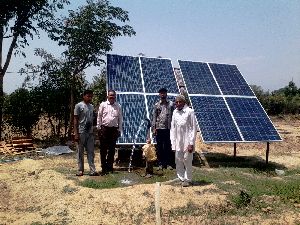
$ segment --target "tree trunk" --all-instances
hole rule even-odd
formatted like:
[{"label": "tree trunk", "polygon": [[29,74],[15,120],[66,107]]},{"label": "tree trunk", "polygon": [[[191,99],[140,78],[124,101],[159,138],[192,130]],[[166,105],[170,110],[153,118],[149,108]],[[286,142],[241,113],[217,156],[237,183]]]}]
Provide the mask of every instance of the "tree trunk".
[{"label": "tree trunk", "polygon": [[[71,86],[70,91],[70,113],[69,122],[68,137],[70,141],[72,138],[73,121],[74,117],[74,88],[74,82],[71,83],[73,83]],[[74,81],[74,79],[72,80]]]},{"label": "tree trunk", "polygon": [[3,113],[4,99],[3,84],[4,75],[0,70],[0,141],[2,140],[2,136],[3,122]]}]

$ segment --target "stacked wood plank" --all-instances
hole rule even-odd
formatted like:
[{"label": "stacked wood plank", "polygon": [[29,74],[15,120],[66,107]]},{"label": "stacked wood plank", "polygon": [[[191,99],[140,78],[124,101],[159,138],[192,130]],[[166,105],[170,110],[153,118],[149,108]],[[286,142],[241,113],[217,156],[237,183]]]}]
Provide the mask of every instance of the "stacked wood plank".
[{"label": "stacked wood plank", "polygon": [[21,137],[17,137],[12,139],[12,143],[6,144],[2,143],[1,145],[0,143],[0,153],[1,153],[5,155],[17,155],[26,154],[30,153],[35,152],[32,139],[31,138]]},{"label": "stacked wood plank", "polygon": [[6,144],[2,143],[1,145],[0,143],[0,154],[9,155],[14,153],[15,151],[15,149],[14,149],[12,144]]}]

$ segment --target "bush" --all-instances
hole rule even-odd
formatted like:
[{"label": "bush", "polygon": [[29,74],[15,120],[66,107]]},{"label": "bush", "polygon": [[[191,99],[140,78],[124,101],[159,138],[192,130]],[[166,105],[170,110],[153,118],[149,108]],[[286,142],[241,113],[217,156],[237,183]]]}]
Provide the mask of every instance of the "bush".
[{"label": "bush", "polygon": [[12,126],[14,130],[20,132],[25,135],[30,136],[33,128],[39,120],[40,115],[41,111],[37,103],[39,100],[37,99],[34,91],[30,91],[21,87],[9,95],[5,97],[4,108],[4,114],[5,122]]}]

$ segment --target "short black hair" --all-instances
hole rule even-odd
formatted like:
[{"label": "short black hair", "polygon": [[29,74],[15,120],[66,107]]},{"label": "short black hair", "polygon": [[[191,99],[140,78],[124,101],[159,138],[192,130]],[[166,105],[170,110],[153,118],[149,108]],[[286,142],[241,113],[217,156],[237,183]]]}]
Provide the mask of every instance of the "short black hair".
[{"label": "short black hair", "polygon": [[93,94],[93,91],[88,89],[83,92],[83,96],[90,94]]},{"label": "short black hair", "polygon": [[159,89],[158,93],[167,93],[167,89],[166,88],[163,88]]},{"label": "short black hair", "polygon": [[108,90],[107,94],[110,94],[108,93],[113,92],[116,96],[116,91],[112,89],[111,89],[109,90]]}]

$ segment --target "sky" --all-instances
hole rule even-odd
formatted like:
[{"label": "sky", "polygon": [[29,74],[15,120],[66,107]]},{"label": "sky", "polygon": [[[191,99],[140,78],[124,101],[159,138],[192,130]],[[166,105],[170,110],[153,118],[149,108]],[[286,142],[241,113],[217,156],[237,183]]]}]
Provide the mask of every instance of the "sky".
[{"label": "sky", "polygon": [[[112,5],[120,7],[129,12],[130,24],[136,32],[136,36],[130,37],[119,37],[113,40],[113,50],[109,53],[136,56],[140,53],[150,57],[160,56],[171,59],[174,67],[178,67],[178,59],[185,60],[231,64],[236,64],[248,83],[260,86],[265,90],[276,90],[285,86],[292,80],[300,87],[300,0],[225,0],[110,0]],[[26,58],[19,56],[13,58],[8,69],[9,73],[4,76],[4,92],[10,93],[22,85],[24,78],[17,73],[27,62],[36,64],[40,63],[40,59],[33,55],[35,48],[43,48],[57,56],[64,50],[49,39],[46,34],[42,33],[40,39],[35,38],[25,50]],[[75,9],[86,2],[82,0],[71,0],[72,3],[59,13],[66,16],[69,9]],[[86,70],[87,80],[91,83],[93,76],[97,75],[101,69],[93,67]],[[7,43],[4,48],[8,48]]]}]

